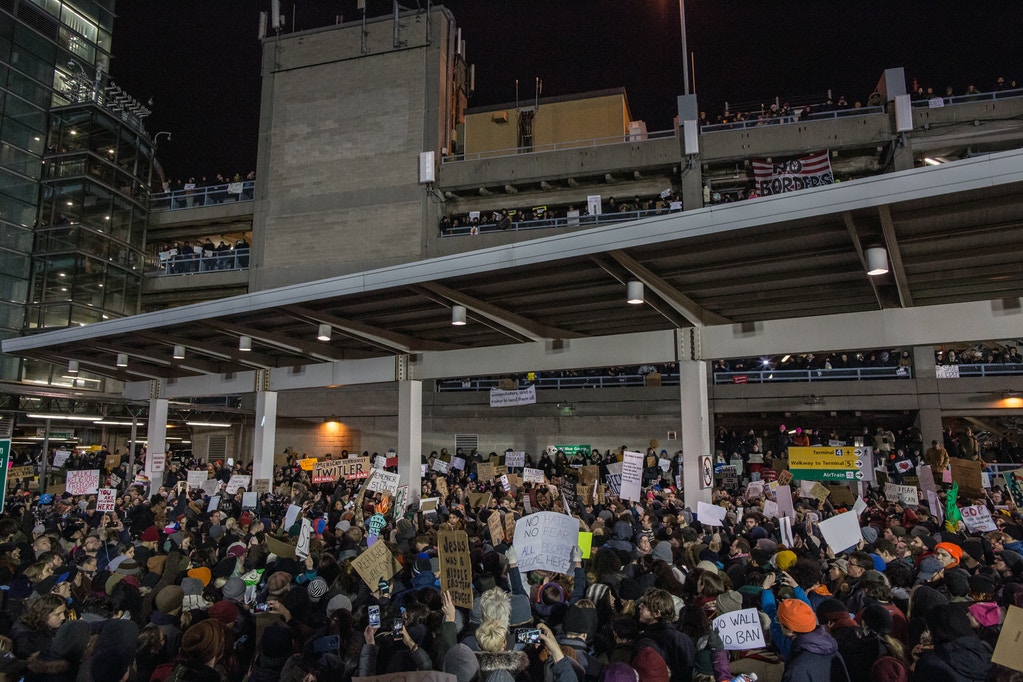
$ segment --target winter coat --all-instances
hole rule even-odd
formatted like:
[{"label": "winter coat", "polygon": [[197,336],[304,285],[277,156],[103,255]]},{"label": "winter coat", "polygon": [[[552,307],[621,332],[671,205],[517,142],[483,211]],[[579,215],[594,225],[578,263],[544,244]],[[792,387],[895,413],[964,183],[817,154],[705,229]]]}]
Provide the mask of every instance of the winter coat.
[{"label": "winter coat", "polygon": [[991,659],[993,652],[990,646],[974,636],[967,636],[936,646],[933,650],[925,652],[918,661],[913,677],[913,681],[940,682],[967,682],[982,681],[987,678],[992,666]]},{"label": "winter coat", "polygon": [[696,646],[692,639],[687,635],[677,630],[673,624],[654,623],[647,626],[643,632],[643,637],[649,638],[655,641],[663,650],[666,663],[671,673],[670,682],[691,682],[696,656]]},{"label": "winter coat", "polygon": [[54,657],[45,652],[33,654],[28,660],[24,678],[25,682],[75,682],[77,675],[77,668],[69,660]]},{"label": "winter coat", "polygon": [[503,651],[501,652],[475,652],[483,678],[483,682],[507,682],[514,679],[529,666],[528,656],[523,651]]},{"label": "winter coat", "polygon": [[810,633],[800,633],[793,638],[789,657],[781,682],[848,682],[848,675],[842,658],[838,651],[838,644],[834,638],[826,632],[821,625]]}]

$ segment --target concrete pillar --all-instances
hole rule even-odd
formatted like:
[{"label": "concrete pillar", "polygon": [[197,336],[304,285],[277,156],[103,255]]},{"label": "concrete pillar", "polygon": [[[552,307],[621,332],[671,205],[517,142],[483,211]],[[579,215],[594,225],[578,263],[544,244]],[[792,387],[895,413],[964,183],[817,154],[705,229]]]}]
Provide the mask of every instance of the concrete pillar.
[{"label": "concrete pillar", "polygon": [[422,480],[421,467],[422,445],[422,381],[414,380],[398,380],[398,472],[400,476],[399,485],[410,485],[407,499],[410,504],[421,499],[421,484]]},{"label": "concrete pillar", "polygon": [[699,455],[713,454],[711,447],[708,389],[708,370],[706,361],[680,358],[678,363],[680,374],[681,439],[683,455],[684,504],[695,512],[698,501],[711,502],[711,489],[700,490],[700,478]]},{"label": "concrete pillar", "polygon": [[933,346],[919,346],[912,348],[914,380],[916,384],[919,404],[919,421],[918,425],[922,438],[922,452],[931,446],[931,441],[937,441],[939,445],[943,443],[942,428],[942,418],[936,376],[936,361]]},{"label": "concrete pillar", "polygon": [[153,455],[165,453],[166,449],[166,428],[168,416],[169,399],[163,398],[150,398],[149,403],[147,438],[147,454],[144,472],[151,482],[150,489],[151,494],[155,493],[163,484],[164,472],[152,472]]},{"label": "concrete pillar", "polygon": [[277,410],[277,392],[271,391],[256,391],[256,408],[252,450],[253,472],[253,479],[270,479],[272,485],[275,448],[276,418]]}]

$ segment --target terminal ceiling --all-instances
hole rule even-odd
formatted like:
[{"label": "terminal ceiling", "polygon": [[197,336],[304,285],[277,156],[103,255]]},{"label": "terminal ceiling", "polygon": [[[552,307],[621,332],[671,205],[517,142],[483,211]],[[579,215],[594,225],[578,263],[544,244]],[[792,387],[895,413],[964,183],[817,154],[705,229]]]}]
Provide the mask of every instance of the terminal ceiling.
[{"label": "terminal ceiling", "polygon": [[[822,189],[717,206],[604,227],[590,228],[424,261],[5,341],[4,352],[61,363],[78,359],[82,369],[126,381],[179,377],[468,348],[495,347],[541,340],[603,337],[691,326],[733,324],[978,301],[1018,299],[1023,282],[1023,150],[851,182]],[[882,245],[889,251],[890,273],[876,278],[865,275],[864,248]],[[644,281],[646,304],[627,305],[625,291],[628,280]],[[451,305],[466,306],[468,325],[451,325]],[[319,323],[333,327],[329,343],[315,339]],[[186,359],[172,360],[173,345],[185,346]],[[238,350],[241,336],[252,337],[252,351]],[[129,354],[128,367],[115,367],[117,353]]]}]

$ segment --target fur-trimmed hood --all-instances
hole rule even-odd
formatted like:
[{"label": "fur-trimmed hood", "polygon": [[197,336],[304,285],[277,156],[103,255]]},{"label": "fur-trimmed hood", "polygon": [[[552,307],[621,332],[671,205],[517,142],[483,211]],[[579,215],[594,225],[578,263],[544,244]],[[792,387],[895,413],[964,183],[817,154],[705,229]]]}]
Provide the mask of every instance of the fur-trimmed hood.
[{"label": "fur-trimmed hood", "polygon": [[72,667],[70,661],[63,659],[55,659],[39,652],[36,652],[31,655],[27,661],[27,670],[38,675],[61,675],[70,672]]},{"label": "fur-trimmed hood", "polygon": [[475,652],[481,671],[486,678],[496,671],[507,671],[513,678],[527,668],[529,664],[527,653],[520,651],[503,651],[494,653],[490,652]]}]

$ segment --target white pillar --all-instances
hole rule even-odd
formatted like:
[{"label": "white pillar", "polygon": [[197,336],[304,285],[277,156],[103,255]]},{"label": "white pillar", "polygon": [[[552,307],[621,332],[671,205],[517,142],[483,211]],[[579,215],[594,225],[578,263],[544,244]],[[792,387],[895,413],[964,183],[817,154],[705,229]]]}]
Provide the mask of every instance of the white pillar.
[{"label": "white pillar", "polygon": [[422,413],[422,381],[414,380],[398,380],[398,472],[400,476],[399,485],[409,484],[408,502],[418,501],[421,497]]},{"label": "white pillar", "polygon": [[277,392],[269,391],[256,391],[256,405],[255,424],[253,436],[253,482],[257,479],[270,479],[272,486],[275,451],[275,442],[277,403]]},{"label": "white pillar", "polygon": [[147,434],[147,454],[144,472],[151,482],[150,489],[150,494],[155,494],[163,484],[164,472],[152,472],[153,454],[163,454],[166,450],[166,431],[169,400],[164,398],[151,398],[149,402],[149,408]]},{"label": "white pillar", "polygon": [[700,490],[700,479],[699,455],[712,454],[710,436],[707,362],[700,360],[694,360],[680,357],[678,364],[680,372],[681,438],[683,457],[684,504],[695,512],[698,501],[711,502],[711,489]]}]

